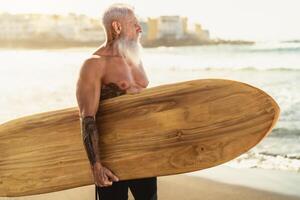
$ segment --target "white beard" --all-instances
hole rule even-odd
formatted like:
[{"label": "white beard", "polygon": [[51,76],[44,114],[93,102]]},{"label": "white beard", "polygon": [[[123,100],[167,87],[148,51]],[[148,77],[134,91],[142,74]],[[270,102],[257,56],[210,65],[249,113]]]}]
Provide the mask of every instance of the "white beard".
[{"label": "white beard", "polygon": [[123,37],[120,37],[116,42],[119,52],[125,59],[130,61],[131,62],[136,66],[139,66],[140,62],[141,62],[142,46],[139,41],[140,40],[134,41],[136,40],[129,40]]}]

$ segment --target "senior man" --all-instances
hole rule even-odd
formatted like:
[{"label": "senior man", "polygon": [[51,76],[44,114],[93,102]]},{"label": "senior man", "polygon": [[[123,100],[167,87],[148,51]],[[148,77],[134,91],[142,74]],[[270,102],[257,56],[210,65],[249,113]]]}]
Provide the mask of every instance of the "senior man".
[{"label": "senior man", "polygon": [[135,94],[140,92],[147,87],[149,82],[143,67],[140,55],[142,48],[139,41],[142,30],[133,9],[130,5],[122,4],[113,4],[105,10],[102,18],[102,22],[106,35],[106,41],[88,58],[83,63],[81,67],[77,84],[76,94],[81,122],[81,131],[84,145],[91,167],[94,178],[96,195],[96,199],[105,200],[128,200],[128,188],[130,188],[131,192],[136,200],[157,200],[157,177],[144,178],[131,180],[119,180],[115,174],[101,163],[101,155],[97,154],[99,147],[99,134],[102,134],[100,129],[98,133],[95,118],[101,100],[112,98],[126,94]]}]

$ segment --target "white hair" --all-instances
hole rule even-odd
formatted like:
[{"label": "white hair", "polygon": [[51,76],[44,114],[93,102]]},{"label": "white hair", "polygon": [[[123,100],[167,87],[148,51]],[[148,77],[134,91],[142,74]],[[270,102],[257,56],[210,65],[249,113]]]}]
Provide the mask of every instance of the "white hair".
[{"label": "white hair", "polygon": [[115,44],[116,44],[121,55],[132,62],[135,66],[138,66],[140,64],[141,60],[142,51],[142,47],[139,41],[129,40],[123,37],[122,37],[118,39]]},{"label": "white hair", "polygon": [[110,31],[112,22],[116,20],[116,21],[120,21],[125,18],[128,14],[133,13],[134,13],[134,7],[131,6],[127,4],[118,3],[114,3],[116,4],[113,4],[105,10],[102,16],[102,23],[107,34]]}]

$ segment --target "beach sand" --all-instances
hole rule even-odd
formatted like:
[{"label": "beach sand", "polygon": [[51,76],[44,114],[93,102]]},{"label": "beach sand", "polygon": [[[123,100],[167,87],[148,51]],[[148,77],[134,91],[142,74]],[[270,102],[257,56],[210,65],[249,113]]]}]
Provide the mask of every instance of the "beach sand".
[{"label": "beach sand", "polygon": [[[197,171],[198,175],[191,176],[191,173],[167,176],[158,177],[158,200],[217,200],[221,199],[228,200],[237,200],[241,199],[246,200],[293,200],[300,199],[300,194],[298,195],[293,191],[296,195],[295,196],[289,195],[275,188],[274,191],[270,191],[270,187],[272,183],[277,182],[279,186],[288,184],[297,186],[300,179],[300,174],[289,174],[296,178],[292,179],[286,176],[286,172],[255,169],[246,169],[248,170],[235,169],[224,166],[205,170]],[[20,200],[95,200],[95,189],[94,185],[91,185],[58,192],[25,197],[11,198],[0,198],[0,200],[9,200],[13,199]],[[250,181],[253,185],[257,182],[256,187],[246,187],[245,181],[239,185],[239,184],[236,180],[234,184],[225,183],[224,178],[231,182],[227,177],[231,177],[234,179],[249,180],[249,177],[257,177]],[[129,189],[129,200],[133,200],[133,198]],[[213,180],[203,177],[211,177],[215,179]],[[289,190],[288,186],[285,190]],[[260,175],[265,174],[265,177]],[[219,179],[221,181],[214,181]]]}]

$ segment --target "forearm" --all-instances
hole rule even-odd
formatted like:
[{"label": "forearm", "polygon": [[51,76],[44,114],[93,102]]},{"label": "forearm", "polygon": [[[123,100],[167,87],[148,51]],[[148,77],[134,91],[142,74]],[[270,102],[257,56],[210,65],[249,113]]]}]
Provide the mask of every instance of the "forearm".
[{"label": "forearm", "polygon": [[87,155],[91,165],[93,166],[96,162],[100,164],[99,146],[98,147],[99,141],[99,137],[98,130],[96,124],[96,122],[93,116],[86,116],[82,118],[81,119],[81,132],[83,141]]}]

